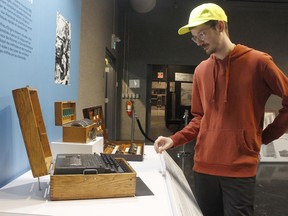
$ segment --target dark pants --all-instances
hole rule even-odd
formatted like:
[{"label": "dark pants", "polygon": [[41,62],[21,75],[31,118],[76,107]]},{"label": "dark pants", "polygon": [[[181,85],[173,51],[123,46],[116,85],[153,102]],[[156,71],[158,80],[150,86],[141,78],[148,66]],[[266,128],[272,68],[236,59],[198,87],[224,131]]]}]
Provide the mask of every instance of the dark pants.
[{"label": "dark pants", "polygon": [[256,177],[242,178],[237,178],[216,176],[208,175],[194,172],[195,188],[195,196],[197,201],[204,216],[252,216],[254,211],[254,205],[255,185]]}]

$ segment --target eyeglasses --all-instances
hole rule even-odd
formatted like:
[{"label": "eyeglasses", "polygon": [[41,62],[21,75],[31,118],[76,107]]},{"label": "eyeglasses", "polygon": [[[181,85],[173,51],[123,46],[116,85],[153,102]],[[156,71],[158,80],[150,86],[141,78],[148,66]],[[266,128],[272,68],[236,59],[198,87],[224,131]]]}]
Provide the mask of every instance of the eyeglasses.
[{"label": "eyeglasses", "polygon": [[193,36],[193,34],[191,40],[196,43],[200,41],[204,41],[206,37],[206,31],[214,26],[211,26],[201,31],[196,35],[198,36]]}]

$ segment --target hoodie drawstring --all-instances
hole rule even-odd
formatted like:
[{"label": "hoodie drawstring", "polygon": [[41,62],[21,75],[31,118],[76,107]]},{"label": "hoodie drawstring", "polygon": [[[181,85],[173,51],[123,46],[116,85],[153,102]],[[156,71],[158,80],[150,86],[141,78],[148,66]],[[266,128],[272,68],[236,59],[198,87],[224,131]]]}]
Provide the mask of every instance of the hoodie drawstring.
[{"label": "hoodie drawstring", "polygon": [[228,89],[229,85],[230,69],[230,54],[228,57],[228,63],[227,63],[225,72],[226,76],[225,91],[224,102],[226,103],[228,100]]},{"label": "hoodie drawstring", "polygon": [[[228,102],[228,90],[229,86],[230,70],[230,56],[229,54],[225,70],[225,90],[224,101],[225,103]],[[211,102],[215,102],[216,96],[216,86],[218,74],[216,71],[217,69],[216,70],[217,65],[215,60],[214,62],[213,69],[213,89]]]},{"label": "hoodie drawstring", "polygon": [[213,89],[211,102],[215,103],[213,102],[215,102],[216,94],[216,85],[218,73],[216,73],[216,68],[215,70],[216,64],[215,60],[214,62],[213,69]]}]

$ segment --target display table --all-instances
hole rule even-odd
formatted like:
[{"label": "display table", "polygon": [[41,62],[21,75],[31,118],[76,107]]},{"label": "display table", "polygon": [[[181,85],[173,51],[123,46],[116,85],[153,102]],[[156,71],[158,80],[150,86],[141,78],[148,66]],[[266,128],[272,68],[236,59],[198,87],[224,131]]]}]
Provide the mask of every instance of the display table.
[{"label": "display table", "polygon": [[113,215],[122,216],[148,216],[157,215],[161,216],[194,215],[201,215],[193,194],[181,170],[166,152],[160,155],[155,152],[153,146],[145,146],[143,162],[129,162],[136,172],[138,177],[145,183],[148,188],[152,191],[153,195],[138,195],[134,197],[122,198],[77,200],[61,201],[50,201],[49,196],[49,183],[50,179],[48,175],[40,178],[40,182],[41,190],[39,190],[37,179],[33,178],[31,171],[29,171],[0,189],[0,215],[22,215],[26,214],[33,215],[52,215],[59,216],[67,215],[71,216],[94,215],[103,215],[108,216]]}]

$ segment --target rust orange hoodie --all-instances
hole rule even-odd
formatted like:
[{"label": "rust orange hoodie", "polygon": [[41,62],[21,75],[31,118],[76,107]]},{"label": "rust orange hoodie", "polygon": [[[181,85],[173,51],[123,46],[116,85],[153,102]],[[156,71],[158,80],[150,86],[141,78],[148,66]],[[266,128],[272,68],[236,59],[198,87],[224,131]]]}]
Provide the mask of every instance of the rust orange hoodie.
[{"label": "rust orange hoodie", "polygon": [[[268,54],[238,44],[230,54],[223,60],[216,59],[213,54],[206,60],[200,63],[195,70],[193,79],[192,100],[191,111],[194,117],[188,125],[182,130],[171,136],[175,146],[179,146],[197,138],[195,147],[194,164],[194,171],[213,175],[233,177],[250,177],[256,175],[259,151],[262,143],[267,144],[283,135],[288,130],[288,78],[275,64],[272,59]],[[263,126],[265,107],[266,102],[271,94],[275,94],[282,98],[282,106],[276,119],[263,132]]]}]

